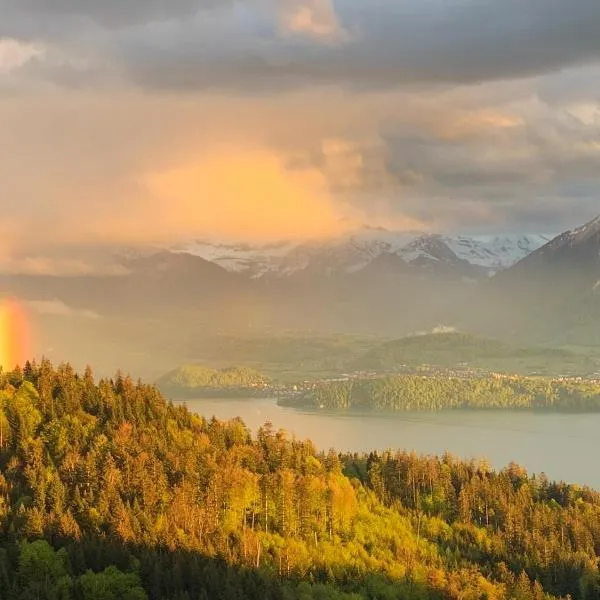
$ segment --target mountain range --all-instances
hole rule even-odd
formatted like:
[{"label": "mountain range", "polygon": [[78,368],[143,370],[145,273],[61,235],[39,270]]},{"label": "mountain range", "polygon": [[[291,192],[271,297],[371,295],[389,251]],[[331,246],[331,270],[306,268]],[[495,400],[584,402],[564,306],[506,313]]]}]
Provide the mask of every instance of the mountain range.
[{"label": "mountain range", "polygon": [[[454,236],[416,232],[411,233],[366,227],[359,231],[347,236],[325,241],[299,244],[283,243],[259,246],[216,243],[201,241],[185,244],[169,249],[174,252],[198,256],[221,266],[228,271],[247,275],[252,278],[287,277],[303,272],[329,276],[342,273],[351,274],[366,269],[375,261],[390,256],[398,257],[408,265],[430,271],[475,276],[490,275],[511,266],[549,241],[553,236],[539,234],[480,236]],[[388,264],[397,266],[401,264],[391,260]]]},{"label": "mountain range", "polygon": [[521,344],[564,345],[597,345],[600,338],[600,218],[555,237],[534,234],[479,237],[399,233],[369,228],[348,237],[319,244],[282,244],[256,247],[195,242],[172,248],[129,251],[110,250],[111,259],[120,268],[82,275],[0,274],[1,289],[22,299],[30,309],[36,328],[36,350],[62,359],[79,353],[85,361],[100,364],[99,352],[107,363],[133,364],[133,356],[164,368],[194,357],[200,340],[216,334],[267,335],[298,331],[307,336],[341,334],[392,338],[430,330],[440,324]]}]

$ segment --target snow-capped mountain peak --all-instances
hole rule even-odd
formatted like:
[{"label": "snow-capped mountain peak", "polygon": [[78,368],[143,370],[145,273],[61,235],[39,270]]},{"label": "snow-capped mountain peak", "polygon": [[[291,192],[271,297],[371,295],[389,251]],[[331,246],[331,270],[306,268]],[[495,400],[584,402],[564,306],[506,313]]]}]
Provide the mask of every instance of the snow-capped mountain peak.
[{"label": "snow-capped mountain peak", "polygon": [[254,278],[260,277],[267,273],[277,271],[282,260],[292,252],[296,246],[291,243],[285,243],[253,246],[246,244],[236,244],[214,243],[202,241],[198,241],[184,244],[171,249],[175,252],[195,255],[215,263],[231,272],[243,273]]},{"label": "snow-capped mountain peak", "polygon": [[510,234],[506,235],[476,236],[466,236],[446,237],[446,242],[457,255],[472,264],[490,269],[494,271],[505,269],[515,264],[548,242],[554,236],[541,234]]},{"label": "snow-capped mountain peak", "polygon": [[491,273],[511,266],[549,241],[551,236],[536,234],[514,234],[487,236],[447,235],[418,232],[400,232],[377,228],[366,227],[349,235],[331,240],[301,243],[285,242],[268,245],[228,244],[199,241],[178,246],[171,251],[196,255],[215,263],[230,271],[244,274],[252,278],[269,277],[286,277],[302,272],[307,272],[324,275],[356,273],[366,268],[376,259],[384,255],[394,255],[416,268],[438,269],[464,271],[470,267],[474,270]]}]

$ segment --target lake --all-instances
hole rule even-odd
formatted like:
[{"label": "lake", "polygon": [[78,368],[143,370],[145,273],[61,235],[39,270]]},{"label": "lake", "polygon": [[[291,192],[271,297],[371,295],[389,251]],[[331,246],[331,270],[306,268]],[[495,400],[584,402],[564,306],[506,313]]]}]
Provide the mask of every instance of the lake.
[{"label": "lake", "polygon": [[192,411],[208,418],[215,416],[222,421],[240,416],[253,432],[268,421],[301,439],[311,439],[319,449],[358,452],[373,450],[398,449],[414,450],[424,454],[440,454],[446,451],[463,458],[485,458],[496,468],[502,468],[512,460],[527,468],[530,474],[543,472],[551,479],[558,479],[600,489],[600,414],[570,414],[505,411],[449,411],[438,413],[351,413],[309,410],[278,406],[275,399],[239,399],[204,399],[180,401]]}]

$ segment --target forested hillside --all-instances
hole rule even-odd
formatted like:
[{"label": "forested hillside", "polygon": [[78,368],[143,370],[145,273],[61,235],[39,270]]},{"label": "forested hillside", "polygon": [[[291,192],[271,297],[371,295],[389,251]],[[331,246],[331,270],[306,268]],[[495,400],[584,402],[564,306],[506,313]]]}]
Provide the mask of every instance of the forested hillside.
[{"label": "forested hillside", "polygon": [[247,367],[230,367],[217,370],[200,365],[184,365],[162,376],[157,382],[157,386],[167,394],[173,393],[178,395],[187,394],[195,395],[204,391],[214,394],[215,390],[226,390],[229,395],[238,389],[246,394],[248,390],[264,388],[270,381],[266,376],[254,369]]},{"label": "forested hillside", "polygon": [[600,495],[594,491],[529,477],[514,465],[496,474],[483,463],[463,463],[449,456],[429,458],[401,453],[364,456],[317,452],[309,441],[297,441],[265,424],[254,439],[241,421],[207,420],[166,402],[156,389],[122,376],[95,382],[89,369],[80,376],[68,365],[54,366],[46,361],[0,377],[0,599],[253,600],[368,599],[544,600],[569,594],[574,600],[589,600],[599,597]]},{"label": "forested hillside", "polygon": [[314,389],[299,396],[288,398],[284,402],[291,405],[308,406],[335,409],[346,409],[350,408],[407,411],[431,411],[451,409],[527,409],[593,412],[600,411],[600,384],[594,381],[560,380],[493,375],[481,377],[399,375],[379,378],[323,382]]}]

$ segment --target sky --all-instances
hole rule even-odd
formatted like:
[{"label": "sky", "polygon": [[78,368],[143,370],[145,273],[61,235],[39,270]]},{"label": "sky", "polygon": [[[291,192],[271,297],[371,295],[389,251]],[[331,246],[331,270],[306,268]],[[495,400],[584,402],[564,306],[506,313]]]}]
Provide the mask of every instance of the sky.
[{"label": "sky", "polygon": [[45,255],[62,252],[64,269],[86,269],[76,250],[99,245],[141,245],[204,238],[261,242],[335,236],[365,224],[403,230],[458,232],[556,232],[586,222],[600,212],[600,1],[591,0],[0,0],[0,252],[4,269],[44,269]]}]

